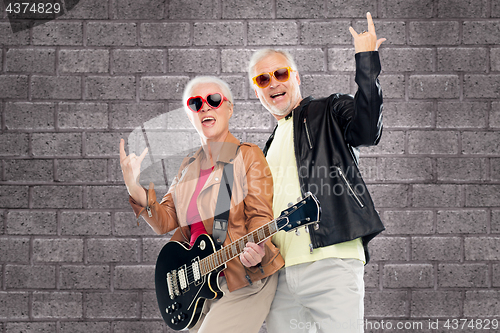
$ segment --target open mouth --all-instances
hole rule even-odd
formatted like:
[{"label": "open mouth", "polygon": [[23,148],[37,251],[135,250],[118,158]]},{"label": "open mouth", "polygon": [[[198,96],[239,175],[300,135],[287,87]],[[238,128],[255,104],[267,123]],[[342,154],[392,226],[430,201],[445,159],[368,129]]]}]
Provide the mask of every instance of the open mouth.
[{"label": "open mouth", "polygon": [[214,124],[216,120],[215,119],[214,117],[208,116],[206,117],[204,117],[201,122],[204,126],[210,126]]},{"label": "open mouth", "polygon": [[280,92],[282,93],[277,93],[270,96],[272,99],[283,96],[287,93],[285,92]]}]

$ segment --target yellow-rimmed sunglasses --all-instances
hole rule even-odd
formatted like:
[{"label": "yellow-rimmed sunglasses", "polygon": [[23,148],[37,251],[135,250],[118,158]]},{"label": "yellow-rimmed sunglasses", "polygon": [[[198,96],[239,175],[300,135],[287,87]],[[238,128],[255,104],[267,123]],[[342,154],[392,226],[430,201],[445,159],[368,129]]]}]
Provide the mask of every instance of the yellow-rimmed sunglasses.
[{"label": "yellow-rimmed sunglasses", "polygon": [[284,68],[279,68],[272,72],[259,74],[252,79],[255,84],[259,87],[261,88],[265,88],[270,85],[271,79],[271,77],[274,77],[277,81],[282,82],[286,82],[290,77],[290,73],[294,70],[290,67],[282,67]]}]

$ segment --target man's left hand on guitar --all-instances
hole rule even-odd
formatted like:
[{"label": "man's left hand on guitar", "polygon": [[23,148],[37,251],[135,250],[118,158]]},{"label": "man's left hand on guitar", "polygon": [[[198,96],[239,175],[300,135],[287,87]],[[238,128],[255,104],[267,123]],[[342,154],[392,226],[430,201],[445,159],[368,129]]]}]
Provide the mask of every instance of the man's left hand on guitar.
[{"label": "man's left hand on guitar", "polygon": [[265,254],[265,241],[258,245],[252,242],[248,242],[245,247],[243,252],[240,255],[240,260],[245,267],[251,267],[255,266],[261,262],[263,257]]}]

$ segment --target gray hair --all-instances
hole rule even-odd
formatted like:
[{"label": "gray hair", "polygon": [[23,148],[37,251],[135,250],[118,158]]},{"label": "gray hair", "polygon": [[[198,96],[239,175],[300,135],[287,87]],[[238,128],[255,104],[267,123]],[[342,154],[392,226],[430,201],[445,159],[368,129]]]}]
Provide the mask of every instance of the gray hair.
[{"label": "gray hair", "polygon": [[251,84],[253,84],[252,78],[255,76],[254,69],[257,64],[265,58],[273,54],[279,54],[285,57],[289,65],[293,70],[297,71],[297,66],[294,60],[292,55],[287,51],[283,50],[279,50],[268,48],[266,49],[262,49],[254,53],[251,58],[249,62],[248,69],[248,73],[249,79]]},{"label": "gray hair", "polygon": [[186,111],[188,111],[187,105],[187,101],[191,96],[192,92],[197,85],[207,84],[212,83],[218,85],[221,91],[220,92],[228,99],[231,104],[233,104],[233,96],[229,86],[226,82],[214,76],[198,76],[188,82],[184,89],[182,101],[183,99],[183,106]]}]

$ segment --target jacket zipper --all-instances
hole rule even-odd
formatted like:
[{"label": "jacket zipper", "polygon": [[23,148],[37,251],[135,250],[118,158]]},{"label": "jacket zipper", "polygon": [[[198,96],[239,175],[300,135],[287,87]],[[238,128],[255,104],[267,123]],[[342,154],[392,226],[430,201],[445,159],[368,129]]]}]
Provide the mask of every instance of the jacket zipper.
[{"label": "jacket zipper", "polygon": [[144,210],[146,210],[149,217],[153,217],[150,206],[149,205],[149,200],[148,191],[146,191],[146,199],[147,203],[146,207],[141,210],[138,215],[136,220],[137,224],[138,227],[139,225],[139,220],[141,216],[142,212],[144,212]]},{"label": "jacket zipper", "polygon": [[313,148],[312,143],[309,132],[307,124],[307,121],[305,117],[304,120],[304,125],[306,133],[307,138],[308,140],[309,148],[311,149]]},{"label": "jacket zipper", "polygon": [[363,208],[364,206],[363,202],[361,200],[357,194],[354,191],[352,187],[348,181],[345,175],[340,167],[336,166],[338,173],[348,189],[351,194],[355,199],[360,207]]},{"label": "jacket zipper", "polygon": [[147,202],[146,209],[147,213],[150,218],[152,217],[152,214],[151,209],[149,205],[149,188],[147,192],[146,190],[146,198]]}]

